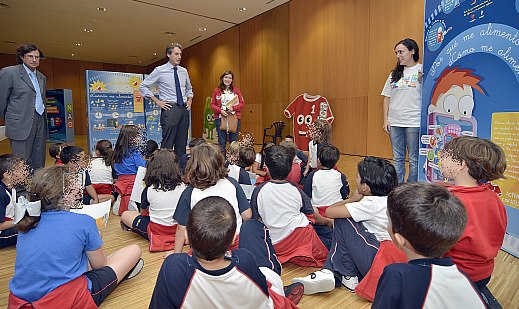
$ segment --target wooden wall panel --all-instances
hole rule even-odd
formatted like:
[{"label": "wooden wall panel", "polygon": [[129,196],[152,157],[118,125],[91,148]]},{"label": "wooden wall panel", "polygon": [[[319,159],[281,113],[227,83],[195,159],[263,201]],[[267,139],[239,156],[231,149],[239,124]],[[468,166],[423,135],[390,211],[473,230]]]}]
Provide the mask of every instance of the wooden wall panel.
[{"label": "wooden wall panel", "polygon": [[243,23],[239,26],[240,56],[240,82],[239,86],[244,97],[245,103],[245,107],[242,113],[241,132],[250,132],[255,138],[255,143],[261,143],[263,132],[263,80],[264,82],[262,66],[264,61],[263,48],[263,34],[262,30],[263,26],[263,19],[259,16]]},{"label": "wooden wall panel", "polygon": [[367,124],[366,119],[368,115],[367,96],[359,97],[335,98],[329,99],[329,102],[333,109],[335,120],[332,125],[332,143],[339,149],[341,153],[348,154],[365,155],[366,149]]},{"label": "wooden wall panel", "polygon": [[325,20],[325,5],[328,1],[322,0],[307,1],[303,0],[297,0],[289,2],[289,28],[290,34],[289,39],[290,71],[290,89],[289,94],[291,99],[305,92],[313,95],[318,94],[322,94],[324,87],[324,66],[325,50],[324,46]]},{"label": "wooden wall panel", "polygon": [[[390,6],[387,0],[370,0],[369,28],[370,28],[368,57],[369,59],[368,118],[367,137],[367,154],[374,155],[388,158],[392,158],[389,136],[382,130],[383,120],[382,105],[383,99],[380,93],[389,74],[395,65],[396,61],[394,50],[394,45],[399,41],[407,37],[415,39],[418,43],[421,49],[423,45],[423,18],[424,6],[423,1],[392,1]],[[420,56],[424,55],[421,50]]]},{"label": "wooden wall panel", "polygon": [[203,125],[203,117],[205,106],[205,99],[207,95],[205,91],[204,92],[203,82],[205,74],[204,69],[204,65],[206,60],[207,42],[203,41],[202,43],[197,43],[198,47],[189,51],[187,50],[183,51],[183,58],[181,64],[187,68],[190,76],[191,83],[193,87],[194,97],[192,107],[192,137],[202,137]]},{"label": "wooden wall panel", "polygon": [[269,127],[273,122],[280,121],[284,121],[289,125],[283,132],[285,135],[291,132],[290,127],[291,121],[285,117],[283,111],[291,101],[289,91],[290,80],[289,73],[289,36],[290,30],[287,21],[289,18],[289,5],[285,4],[262,15],[263,26],[262,31],[263,35],[262,40],[262,51],[263,59],[262,63],[263,87],[263,98],[262,102],[263,106],[263,127]]},{"label": "wooden wall panel", "polygon": [[[75,134],[87,134],[84,130],[84,124],[87,118],[85,108],[77,103],[81,102],[80,70],[79,61],[60,59],[53,59],[53,67],[54,89],[71,89],[72,93],[74,117]],[[47,87],[49,89],[53,88]]]}]

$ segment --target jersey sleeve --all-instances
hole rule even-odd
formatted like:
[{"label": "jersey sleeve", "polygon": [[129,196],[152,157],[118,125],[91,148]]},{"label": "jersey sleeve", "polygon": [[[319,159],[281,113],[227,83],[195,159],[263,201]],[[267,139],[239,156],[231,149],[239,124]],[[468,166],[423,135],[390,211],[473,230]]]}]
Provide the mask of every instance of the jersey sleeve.
[{"label": "jersey sleeve", "polygon": [[291,118],[294,113],[295,115],[295,110],[297,105],[298,99],[303,95],[299,95],[285,108],[284,113],[287,118]]},{"label": "jersey sleeve", "polygon": [[85,171],[85,187],[90,186],[88,185],[92,185],[90,176],[88,171]]},{"label": "jersey sleeve", "polygon": [[341,196],[343,200],[348,198],[350,191],[349,183],[348,182],[345,175],[341,173],[341,178],[342,186],[340,191],[341,195]]},{"label": "jersey sleeve", "polygon": [[309,197],[304,194],[304,192],[295,185],[294,186],[299,192],[301,196],[302,202],[302,206],[300,210],[303,213],[308,215],[312,215],[314,214],[314,210],[311,204],[311,201]]},{"label": "jersey sleeve", "polygon": [[327,121],[331,124],[333,122],[334,118],[331,108],[326,98],[322,98],[324,99],[321,103],[320,101],[319,112],[319,116],[321,119],[325,119]]},{"label": "jersey sleeve", "polygon": [[391,264],[385,268],[379,280],[377,287],[374,301],[371,309],[397,309],[401,308],[401,290],[403,286],[403,282],[402,277],[400,273],[396,271],[392,271]]},{"label": "jersey sleeve", "polygon": [[375,206],[374,204],[375,202],[364,197],[360,202],[347,203],[345,206],[348,210],[351,215],[352,219],[358,222],[372,219],[374,216],[373,210]]},{"label": "jersey sleeve", "polygon": [[183,253],[178,254],[173,254],[167,257],[162,266],[159,272],[150,303],[149,308],[157,309],[168,308],[180,308],[183,302],[191,281],[191,279],[194,275],[194,268],[189,267],[190,263],[188,254]]},{"label": "jersey sleeve", "polygon": [[86,240],[85,251],[93,251],[98,249],[102,247],[103,242],[100,236],[99,231],[96,224],[94,219],[90,217],[88,217],[88,226],[86,230]]},{"label": "jersey sleeve", "polygon": [[313,177],[316,171],[312,171],[308,176],[305,181],[303,187],[302,191],[311,199],[312,197]]},{"label": "jersey sleeve", "polygon": [[233,184],[236,189],[236,196],[238,203],[238,207],[240,214],[247,210],[247,209],[251,208],[250,204],[243,190],[237,181],[231,177],[227,177],[228,180]]},{"label": "jersey sleeve", "polygon": [[191,210],[191,197],[193,189],[193,187],[189,186],[183,192],[180,197],[177,207],[174,212],[173,219],[178,222],[178,224],[185,226],[186,226],[189,213]]},{"label": "jersey sleeve", "polygon": [[239,177],[239,184],[251,185],[251,180],[249,174],[244,168],[240,168]]},{"label": "jersey sleeve", "polygon": [[257,201],[260,190],[269,182],[265,182],[255,187],[251,196],[250,205],[251,205],[252,213],[252,218],[257,220],[261,218],[259,214],[258,204]]},{"label": "jersey sleeve", "polygon": [[141,194],[141,203],[139,208],[142,209],[146,209],[150,206],[147,195],[148,191],[148,187],[145,187]]}]

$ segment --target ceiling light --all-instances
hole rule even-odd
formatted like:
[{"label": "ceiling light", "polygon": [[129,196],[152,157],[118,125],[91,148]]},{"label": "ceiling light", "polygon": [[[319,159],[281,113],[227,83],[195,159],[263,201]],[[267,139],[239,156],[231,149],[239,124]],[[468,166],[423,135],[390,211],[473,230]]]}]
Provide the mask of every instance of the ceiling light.
[{"label": "ceiling light", "polygon": [[73,53],[71,53],[71,56],[74,57],[76,55]]},{"label": "ceiling light", "polygon": [[93,29],[88,28],[84,28],[84,31],[88,33],[94,32],[93,31]]},{"label": "ceiling light", "polygon": [[153,56],[157,56],[157,53],[153,53]]},{"label": "ceiling light", "polygon": [[139,60],[139,62],[137,63],[141,64],[143,62]]},{"label": "ceiling light", "polygon": [[10,7],[8,4],[4,3],[0,3],[0,9],[9,9]]},{"label": "ceiling light", "polygon": [[197,29],[202,32],[207,31],[207,28],[203,27],[201,27]]},{"label": "ceiling light", "polygon": [[81,47],[83,44],[81,43],[75,43],[75,46]]},{"label": "ceiling light", "polygon": [[245,7],[240,7],[236,9],[240,12],[243,12],[247,10]]},{"label": "ceiling light", "polygon": [[105,12],[108,10],[106,8],[102,7],[97,7],[97,10],[100,12]]},{"label": "ceiling light", "polygon": [[16,45],[19,43],[12,41],[2,41],[2,43],[3,43],[11,45]]},{"label": "ceiling light", "polygon": [[131,58],[138,58],[138,56],[134,55],[131,55],[127,57]]},{"label": "ceiling light", "polygon": [[169,36],[175,35],[175,33],[173,32],[167,31],[162,34]]}]

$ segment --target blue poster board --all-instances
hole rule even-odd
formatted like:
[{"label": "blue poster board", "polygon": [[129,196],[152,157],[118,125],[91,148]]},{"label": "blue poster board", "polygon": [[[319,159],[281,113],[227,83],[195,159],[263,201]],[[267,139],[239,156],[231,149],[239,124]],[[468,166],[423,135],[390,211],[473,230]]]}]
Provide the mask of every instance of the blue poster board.
[{"label": "blue poster board", "polygon": [[138,89],[144,75],[140,74],[86,70],[86,77],[87,101],[88,123],[88,146],[91,154],[97,141],[104,139],[109,140],[115,145],[121,127],[126,124],[131,124],[145,127],[145,117],[143,97]]},{"label": "blue poster board", "polygon": [[48,140],[51,142],[73,143],[75,141],[74,130],[73,102],[72,99],[72,90],[68,89],[56,89],[52,90],[46,90],[46,96],[47,100],[46,105],[47,116],[49,135]]},{"label": "blue poster board", "polygon": [[[159,106],[158,106],[151,100],[144,98],[145,107],[146,121],[145,120],[147,139],[153,140],[157,142],[160,147],[162,138],[162,130],[160,124],[160,114],[161,110]],[[154,95],[160,99],[158,87],[154,83],[150,88],[150,89]],[[148,75],[149,74],[144,74],[144,80]]]},{"label": "blue poster board", "polygon": [[444,179],[439,170],[439,158],[444,145],[448,140],[461,135],[476,136],[491,139],[502,147],[507,156],[507,164],[506,179],[492,182],[507,209],[508,223],[503,249],[519,257],[519,107],[517,101],[519,94],[519,1],[463,0],[426,0],[425,6],[423,71],[424,70],[419,168],[419,179],[431,182],[443,182]]}]

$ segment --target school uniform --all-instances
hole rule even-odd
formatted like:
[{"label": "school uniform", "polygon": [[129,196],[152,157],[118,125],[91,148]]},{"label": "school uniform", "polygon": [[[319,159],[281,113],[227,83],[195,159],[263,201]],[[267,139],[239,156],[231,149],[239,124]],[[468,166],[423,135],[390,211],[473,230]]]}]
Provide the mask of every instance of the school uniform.
[{"label": "school uniform", "polygon": [[91,167],[89,171],[91,183],[95,190],[97,194],[113,194],[113,172],[112,167],[105,164],[105,159],[99,157],[97,158],[93,158],[91,162]]},{"label": "school uniform", "polygon": [[350,190],[348,181],[346,180],[346,176],[340,172],[334,169],[320,169],[310,173],[305,182],[303,187],[303,191],[311,200],[313,206],[318,208],[321,215],[323,215],[327,207],[337,202],[339,202],[348,198]]},{"label": "school uniform", "polygon": [[239,184],[251,185],[251,180],[249,174],[244,168],[234,164],[229,164],[227,168],[228,168],[229,171],[228,176],[233,178],[238,181]]},{"label": "school uniform", "polygon": [[140,151],[135,150],[122,159],[121,163],[114,163],[113,167],[115,171],[117,176],[117,180],[114,185],[116,191],[121,197],[121,199],[118,214],[121,215],[124,211],[128,210],[128,206],[130,199],[137,172],[139,166],[145,167],[146,163]]},{"label": "school uniform", "polygon": [[386,266],[378,284],[372,308],[396,309],[429,308],[469,308],[474,309],[487,308],[478,290],[468,276],[456,267],[451,258],[425,259],[414,259],[406,263],[397,263]]},{"label": "school uniform", "polygon": [[295,185],[287,181],[279,182],[268,181],[260,185],[254,189],[251,199],[251,206],[254,218],[261,218],[262,221],[269,230],[277,255],[281,263],[291,262],[301,266],[314,267],[321,267],[323,264],[328,251],[310,224],[310,220],[313,220],[313,210],[309,198]]},{"label": "school uniform", "polygon": [[[0,223],[8,221],[12,221],[14,217],[14,201],[12,201],[11,195],[10,191],[3,181],[0,180]],[[17,241],[17,237],[18,233],[17,227],[13,225],[13,227],[4,230],[0,230],[0,249],[10,246],[15,245]]]}]

